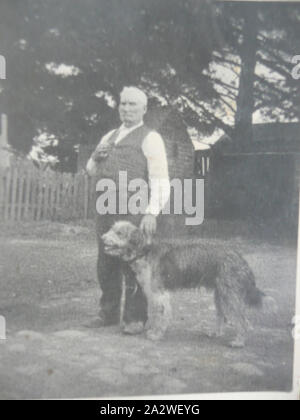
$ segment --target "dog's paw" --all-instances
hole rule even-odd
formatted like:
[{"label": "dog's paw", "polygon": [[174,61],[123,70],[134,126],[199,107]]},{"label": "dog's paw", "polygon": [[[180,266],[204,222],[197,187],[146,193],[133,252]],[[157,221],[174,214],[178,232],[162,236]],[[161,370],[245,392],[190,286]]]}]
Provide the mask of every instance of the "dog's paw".
[{"label": "dog's paw", "polygon": [[200,333],[203,336],[211,339],[219,337],[218,336],[218,335],[216,331],[215,330],[203,329],[202,329]]},{"label": "dog's paw", "polygon": [[236,349],[240,349],[245,347],[245,339],[241,338],[236,338],[236,339],[232,341],[229,343],[229,347]]},{"label": "dog's paw", "polygon": [[153,341],[157,341],[162,339],[164,335],[165,334],[161,331],[157,330],[151,330],[151,329],[146,332],[146,336],[149,340]]},{"label": "dog's paw", "polygon": [[222,337],[224,332],[218,329],[207,326],[202,326],[200,331],[200,335],[211,339],[218,338]]}]

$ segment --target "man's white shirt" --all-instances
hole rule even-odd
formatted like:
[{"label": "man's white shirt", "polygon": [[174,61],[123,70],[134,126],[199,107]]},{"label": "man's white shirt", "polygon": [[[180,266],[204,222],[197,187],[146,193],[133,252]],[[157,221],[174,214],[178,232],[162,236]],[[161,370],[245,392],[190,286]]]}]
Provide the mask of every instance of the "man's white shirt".
[{"label": "man's white shirt", "polygon": [[[151,131],[144,140],[142,144],[142,150],[147,162],[148,175],[150,191],[150,199],[149,204],[146,210],[146,214],[151,214],[157,216],[162,210],[168,202],[170,195],[170,182],[169,177],[167,155],[163,139],[157,132]],[[128,128],[123,124],[119,129],[119,132],[115,144],[120,143],[126,136],[139,127],[143,126],[143,122],[142,122],[132,127]],[[87,171],[91,176],[95,176],[97,173],[97,163],[91,158],[88,162],[87,167]],[[112,130],[102,138],[99,144],[105,145],[115,130]]]}]

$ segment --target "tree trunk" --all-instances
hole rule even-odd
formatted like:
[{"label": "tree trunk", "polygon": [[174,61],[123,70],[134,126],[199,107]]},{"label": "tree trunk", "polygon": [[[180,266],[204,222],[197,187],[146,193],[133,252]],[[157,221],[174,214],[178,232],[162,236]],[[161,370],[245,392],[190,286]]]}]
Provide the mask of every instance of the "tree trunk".
[{"label": "tree trunk", "polygon": [[254,7],[250,7],[249,12],[245,18],[243,34],[243,43],[241,46],[241,52],[240,56],[241,60],[241,69],[239,89],[237,100],[237,108],[235,120],[235,135],[234,135],[237,146],[243,148],[252,141],[253,137],[252,126],[252,118],[254,110],[254,87],[257,45],[257,26],[258,20],[257,11]]}]

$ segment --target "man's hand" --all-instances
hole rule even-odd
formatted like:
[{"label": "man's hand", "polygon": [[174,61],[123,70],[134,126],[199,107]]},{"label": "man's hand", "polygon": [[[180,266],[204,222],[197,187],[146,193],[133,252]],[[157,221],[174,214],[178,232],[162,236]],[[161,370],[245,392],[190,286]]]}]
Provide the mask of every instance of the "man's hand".
[{"label": "man's hand", "polygon": [[149,240],[151,240],[152,236],[156,233],[157,227],[157,221],[155,216],[148,214],[150,215],[145,215],[142,220],[140,225],[140,229],[142,230]]},{"label": "man's hand", "polygon": [[110,148],[110,146],[106,145],[102,145],[98,146],[94,153],[93,152],[92,158],[95,162],[99,162],[104,159],[107,158]]}]

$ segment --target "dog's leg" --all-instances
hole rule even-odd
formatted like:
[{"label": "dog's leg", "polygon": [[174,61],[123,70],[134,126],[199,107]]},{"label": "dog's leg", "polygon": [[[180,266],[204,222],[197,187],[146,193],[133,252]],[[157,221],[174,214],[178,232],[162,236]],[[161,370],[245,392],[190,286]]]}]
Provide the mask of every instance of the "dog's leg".
[{"label": "dog's leg", "polygon": [[147,337],[152,340],[157,340],[163,337],[164,334],[167,329],[171,315],[171,306],[169,293],[161,289],[159,280],[154,274],[150,263],[146,261],[139,261],[136,268],[137,280],[141,287],[147,299],[148,307]]},{"label": "dog's leg", "polygon": [[122,290],[120,302],[120,325],[121,329],[124,329],[125,325],[124,318],[125,309],[126,299],[126,278],[124,273],[122,273]]},{"label": "dog's leg", "polygon": [[230,347],[235,348],[242,348],[245,346],[246,340],[246,332],[245,328],[241,325],[238,325],[237,328],[236,333],[237,331],[236,337],[229,343]]},{"label": "dog's leg", "polygon": [[223,336],[224,334],[226,323],[225,317],[217,315],[216,332],[216,337],[219,338]]},{"label": "dog's leg", "polygon": [[222,310],[222,307],[220,301],[219,295],[216,289],[214,296],[214,297],[217,313],[216,327],[215,336],[218,337],[218,338],[223,336],[224,334],[226,322],[226,318]]},{"label": "dog's leg", "polygon": [[219,338],[223,336],[224,334],[226,322],[226,318],[222,310],[222,306],[221,304],[217,289],[216,291],[215,289],[214,298],[216,310],[216,318],[215,327],[207,326],[209,325],[204,325],[201,329],[201,335],[203,335],[209,338]]},{"label": "dog's leg", "polygon": [[152,340],[157,340],[161,339],[164,335],[168,327],[171,316],[171,312],[170,296],[168,292],[164,291],[161,293],[153,293],[151,297],[152,302],[149,306],[149,322],[148,326],[147,337]]},{"label": "dog's leg", "polygon": [[[236,336],[229,344],[230,347],[235,348],[241,348],[245,346],[247,329],[248,323],[245,304],[239,290],[236,286],[232,280],[226,282],[226,275],[224,279],[220,277],[216,279],[216,304],[218,315],[222,324],[222,317],[230,324],[235,328],[236,332]],[[228,284],[231,284],[231,287],[228,287]]]}]

